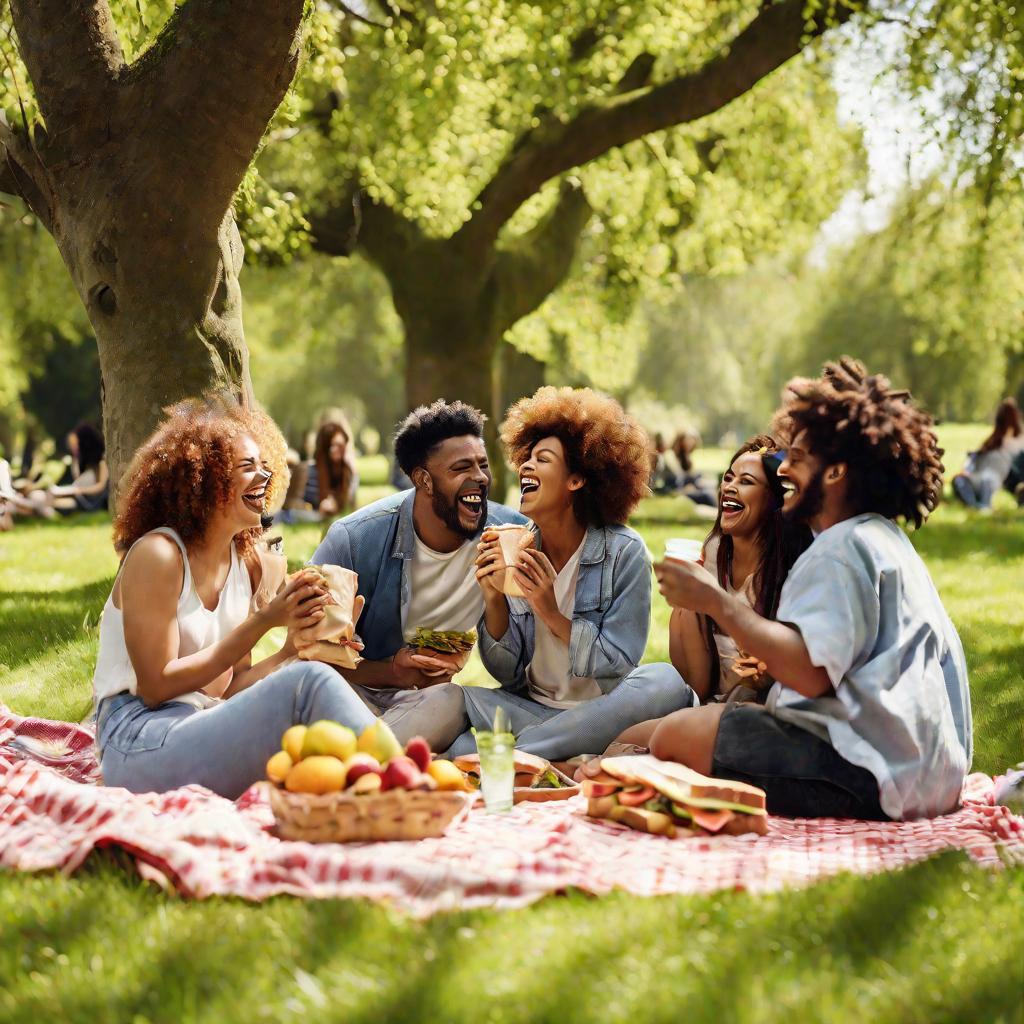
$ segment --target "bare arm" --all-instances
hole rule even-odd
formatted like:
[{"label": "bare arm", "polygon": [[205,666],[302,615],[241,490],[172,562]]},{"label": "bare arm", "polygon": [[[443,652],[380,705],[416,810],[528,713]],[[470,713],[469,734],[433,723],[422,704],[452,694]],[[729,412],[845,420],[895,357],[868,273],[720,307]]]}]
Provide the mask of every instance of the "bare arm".
[{"label": "bare arm", "polygon": [[669,654],[672,665],[694,691],[702,702],[706,701],[711,691],[711,658],[704,639],[702,617],[684,608],[673,608],[669,626]]},{"label": "bare arm", "polygon": [[696,563],[665,561],[654,567],[661,591],[673,608],[686,608],[711,616],[741,649],[765,662],[771,676],[786,686],[809,698],[819,697],[831,692],[833,688],[826,670],[813,664],[801,634],[789,625],[764,618],[743,602],[726,592],[708,571]]},{"label": "bare arm", "polygon": [[311,601],[300,609],[299,604],[319,595],[319,590],[299,576],[266,608],[252,615],[218,642],[191,655],[179,657],[179,636],[177,624],[177,605],[183,579],[182,557],[176,546],[164,537],[154,536],[141,540],[126,562],[118,582],[127,650],[136,674],[139,696],[151,707],[215,683],[247,655],[263,635],[274,626],[287,624],[289,619],[317,613],[319,607]]}]

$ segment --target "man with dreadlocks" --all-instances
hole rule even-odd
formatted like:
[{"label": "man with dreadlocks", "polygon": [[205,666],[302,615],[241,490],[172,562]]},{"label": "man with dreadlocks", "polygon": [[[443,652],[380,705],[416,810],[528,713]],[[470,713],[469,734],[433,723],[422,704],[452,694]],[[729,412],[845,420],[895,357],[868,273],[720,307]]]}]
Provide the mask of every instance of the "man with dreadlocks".
[{"label": "man with dreadlocks", "polygon": [[821,378],[791,380],[774,426],[789,448],[778,475],[785,480],[784,514],[810,526],[816,539],[794,565],[782,591],[775,622],[765,618],[724,590],[710,573],[694,563],[663,562],[655,570],[668,603],[709,615],[745,650],[763,661],[776,682],[765,705],[714,705],[677,712],[663,721],[651,738],[652,753],[715,776],[747,781],[766,789],[769,811],[783,815],[905,819],[937,816],[956,808],[972,754],[971,709],[963,649],[925,566],[896,520],[920,527],[940,499],[943,468],[932,419],[881,375],[868,375],[861,363],[847,358],[826,365]]}]

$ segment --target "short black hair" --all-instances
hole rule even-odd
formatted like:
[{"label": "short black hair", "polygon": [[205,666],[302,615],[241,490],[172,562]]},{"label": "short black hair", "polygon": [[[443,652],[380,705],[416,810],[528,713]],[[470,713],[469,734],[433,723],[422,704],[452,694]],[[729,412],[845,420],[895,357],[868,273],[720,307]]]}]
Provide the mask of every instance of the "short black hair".
[{"label": "short black hair", "polygon": [[417,407],[399,424],[394,439],[394,453],[399,466],[406,475],[410,475],[414,469],[422,467],[438,445],[449,438],[470,435],[483,439],[485,417],[479,410],[460,401],[448,403],[441,398],[429,405]]}]

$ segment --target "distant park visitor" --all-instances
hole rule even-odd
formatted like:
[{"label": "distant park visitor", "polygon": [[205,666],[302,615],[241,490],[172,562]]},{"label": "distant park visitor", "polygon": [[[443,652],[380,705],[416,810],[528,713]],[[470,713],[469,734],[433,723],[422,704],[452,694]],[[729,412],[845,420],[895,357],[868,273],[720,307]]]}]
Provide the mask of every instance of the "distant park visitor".
[{"label": "distant park visitor", "polygon": [[1016,468],[1017,461],[1024,452],[1024,426],[1016,400],[1010,397],[1004,399],[998,407],[992,432],[983,443],[978,451],[971,453],[963,470],[953,478],[953,488],[958,498],[968,507],[986,511],[991,511],[994,497]]}]

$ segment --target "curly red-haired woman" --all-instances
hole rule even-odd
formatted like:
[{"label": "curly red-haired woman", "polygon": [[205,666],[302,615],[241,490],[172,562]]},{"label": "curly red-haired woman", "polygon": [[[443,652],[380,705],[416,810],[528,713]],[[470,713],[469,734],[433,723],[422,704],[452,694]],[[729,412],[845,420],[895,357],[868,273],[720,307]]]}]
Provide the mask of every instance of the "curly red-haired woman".
[{"label": "curly red-haired woman", "polygon": [[[262,579],[254,545],[261,531],[261,515],[284,483],[284,441],[267,415],[211,399],[182,403],[169,409],[167,419],[141,448],[125,476],[114,527],[115,546],[122,554],[122,564],[103,614],[93,687],[97,710],[97,739],[105,782],[137,791],[161,791],[196,782],[232,799],[263,775],[266,759],[280,748],[281,734],[292,725],[330,718],[360,730],[375,719],[336,671],[319,662],[289,662],[294,654],[292,634],[323,615],[324,591],[311,575],[299,574],[257,611],[252,598]],[[250,652],[272,627],[288,627],[288,639],[280,651],[253,666]]]},{"label": "curly red-haired woman", "polygon": [[[623,524],[646,492],[652,446],[645,432],[614,400],[588,389],[544,387],[511,408],[501,429],[503,443],[520,479],[521,511],[534,522],[537,544],[521,551],[513,575],[525,596],[507,598],[500,585],[505,564],[497,542],[485,533],[476,573],[485,597],[485,612],[479,628],[481,657],[487,670],[501,683],[501,689],[466,688],[466,710],[474,727],[488,728],[499,705],[507,711],[520,749],[557,761],[603,749],[621,730],[655,715],[663,715],[682,706],[687,686],[675,678],[637,683],[626,679],[638,664],[646,645],[650,619],[651,575],[647,550],[640,536]],[[452,745],[452,755],[472,751],[474,740],[467,732]]]}]

